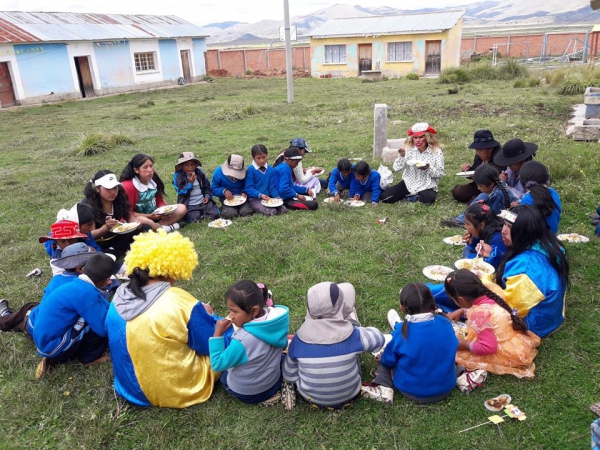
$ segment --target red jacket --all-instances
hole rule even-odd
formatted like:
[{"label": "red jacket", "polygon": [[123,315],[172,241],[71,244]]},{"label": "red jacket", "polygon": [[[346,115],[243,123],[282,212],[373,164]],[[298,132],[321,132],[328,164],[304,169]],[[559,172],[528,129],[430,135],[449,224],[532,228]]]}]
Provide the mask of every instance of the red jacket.
[{"label": "red jacket", "polygon": [[[127,180],[122,182],[123,187],[128,197],[131,208],[132,213],[136,213],[135,209],[139,196],[139,192],[134,185],[132,180]],[[157,193],[155,198],[156,200],[156,204],[157,208],[166,205],[161,195]]]}]

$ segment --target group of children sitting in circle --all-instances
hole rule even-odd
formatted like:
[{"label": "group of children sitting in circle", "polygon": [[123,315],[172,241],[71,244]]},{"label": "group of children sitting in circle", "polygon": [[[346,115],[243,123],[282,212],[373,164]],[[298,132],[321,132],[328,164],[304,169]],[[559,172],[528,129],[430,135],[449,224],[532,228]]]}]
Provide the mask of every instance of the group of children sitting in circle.
[{"label": "group of children sitting in circle", "polygon": [[[306,172],[300,165],[303,153],[310,150],[302,138],[294,140],[274,169],[267,164],[267,148],[256,144],[252,149],[253,164],[246,170],[241,155],[232,155],[213,172],[212,186],[192,153],[180,154],[173,179],[179,205],[167,215],[156,212],[163,205],[164,186],[148,155],[135,155],[119,179],[111,171],[99,171],[84,189],[85,199],[69,210],[61,210],[50,234],[39,239],[46,244],[54,274],[40,302],[30,302],[13,311],[6,300],[0,300],[0,331],[21,331],[33,340],[42,359],[35,372],[38,378],[58,364],[75,359],[85,364],[97,364],[112,359],[115,391],[135,405],[181,408],[207,401],[219,381],[227,392],[244,403],[269,405],[282,401],[287,410],[294,406],[296,395],[315,407],[338,409],[360,395],[391,403],[395,389],[414,402],[429,403],[445,399],[457,384],[457,379],[478,370],[533,379],[539,341],[557,329],[564,320],[564,298],[569,285],[569,265],[565,248],[556,237],[561,208],[557,192],[548,186],[550,176],[544,165],[530,160],[538,147],[515,138],[502,148],[489,131],[479,130],[471,146],[476,149],[475,163],[462,169],[475,169],[472,183],[454,188],[455,198],[473,203],[453,221],[465,228],[465,258],[479,254],[496,269],[495,281],[463,269],[450,273],[441,284],[409,283],[401,289],[399,303],[404,319],[393,309],[387,314],[392,332],[387,339],[379,329],[361,326],[355,310],[356,294],[350,283],[321,282],[307,289],[307,316],[295,335],[289,335],[289,309],[276,303],[269,288],[250,279],[231,284],[224,297],[229,312],[226,318],[217,315],[210,304],[197,301],[191,294],[175,286],[177,280],[190,278],[199,261],[192,241],[175,231],[186,223],[207,218],[243,216],[255,212],[270,215],[293,209],[317,209],[314,197],[321,188],[320,167],[301,181]],[[342,158],[326,183],[329,192],[338,202],[347,188],[351,198],[390,202],[403,199],[430,204],[435,200],[438,182],[444,171],[443,154],[432,127],[419,123],[409,129],[406,147],[401,149],[393,168],[404,171],[402,182],[383,191],[377,174],[363,161],[353,164]],[[362,383],[359,354],[373,351],[379,365],[373,382]],[[239,206],[215,205],[213,194],[222,200],[244,194],[248,201]],[[137,230],[127,234],[113,233],[113,227],[121,222],[140,222]],[[285,202],[279,208],[265,208],[260,201],[279,197]],[[453,323],[465,320],[467,332],[455,331]],[[112,275],[126,275],[130,281],[121,285]]]}]

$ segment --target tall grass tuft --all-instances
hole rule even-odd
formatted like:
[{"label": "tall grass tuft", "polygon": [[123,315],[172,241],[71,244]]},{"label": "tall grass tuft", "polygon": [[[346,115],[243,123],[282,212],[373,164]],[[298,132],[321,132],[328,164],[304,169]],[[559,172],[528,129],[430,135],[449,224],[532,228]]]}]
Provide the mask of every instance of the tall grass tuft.
[{"label": "tall grass tuft", "polygon": [[236,105],[232,106],[225,106],[222,108],[213,112],[211,116],[212,120],[224,121],[228,121],[242,119],[249,116],[253,115],[258,114],[258,109],[251,105],[244,106],[240,105]]},{"label": "tall grass tuft", "polygon": [[408,73],[405,77],[405,79],[410,80],[419,80],[420,77],[419,76],[417,73],[411,72],[412,73]]},{"label": "tall grass tuft", "polygon": [[470,78],[468,73],[466,69],[461,67],[451,67],[443,70],[440,75],[438,82],[441,84],[462,84],[468,82]]},{"label": "tall grass tuft", "polygon": [[484,61],[468,64],[468,72],[472,80],[492,80],[497,78],[497,74],[496,67],[492,65],[491,61],[487,60],[482,60]]},{"label": "tall grass tuft", "polygon": [[519,78],[527,78],[529,75],[528,69],[523,65],[514,59],[511,58],[507,60],[505,64],[498,65],[497,68],[498,79],[507,80],[511,80]]},{"label": "tall grass tuft", "polygon": [[112,146],[120,146],[131,145],[135,144],[135,141],[131,138],[125,135],[121,134],[115,134],[111,136],[111,140]]},{"label": "tall grass tuft", "polygon": [[79,147],[80,148],[79,155],[84,156],[92,156],[97,155],[103,153],[107,151],[113,146],[112,143],[111,135],[107,133],[90,133],[83,137]]}]

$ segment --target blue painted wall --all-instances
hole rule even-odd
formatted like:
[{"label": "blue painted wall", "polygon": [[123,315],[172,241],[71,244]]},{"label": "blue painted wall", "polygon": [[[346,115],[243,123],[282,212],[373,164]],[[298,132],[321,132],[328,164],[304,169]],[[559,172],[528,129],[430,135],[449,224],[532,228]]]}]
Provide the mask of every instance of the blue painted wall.
[{"label": "blue painted wall", "polygon": [[179,78],[182,74],[182,70],[180,67],[180,59],[176,41],[174,40],[159,40],[159,49],[162,67],[163,80],[171,80]]},{"label": "blue painted wall", "polygon": [[71,93],[76,90],[71,72],[71,68],[66,44],[20,44],[13,46],[14,48],[25,95],[25,97],[33,97],[47,95],[53,92],[54,94]]},{"label": "blue painted wall", "polygon": [[95,54],[100,78],[101,88],[134,85],[134,80],[133,75],[134,69],[129,47],[128,41],[124,41],[113,45],[94,45]]},{"label": "blue painted wall", "polygon": [[205,60],[204,53],[207,51],[206,40],[203,38],[199,39],[192,39],[193,47],[194,60],[195,72],[196,76],[202,76],[206,74]]}]

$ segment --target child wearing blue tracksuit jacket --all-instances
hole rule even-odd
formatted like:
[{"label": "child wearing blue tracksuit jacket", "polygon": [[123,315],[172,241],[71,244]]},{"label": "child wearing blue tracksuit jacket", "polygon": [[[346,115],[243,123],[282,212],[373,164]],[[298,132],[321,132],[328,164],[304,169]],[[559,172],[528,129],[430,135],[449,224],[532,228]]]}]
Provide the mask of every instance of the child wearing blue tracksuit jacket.
[{"label": "child wearing blue tracksuit jacket", "polygon": [[252,147],[251,152],[253,160],[252,164],[248,168],[245,180],[245,189],[248,196],[248,201],[253,210],[267,216],[272,216],[278,214],[285,214],[287,210],[284,205],[276,207],[263,206],[262,202],[270,200],[272,198],[281,198],[277,188],[275,170],[267,163],[268,153],[267,148],[262,144],[257,144]]},{"label": "child wearing blue tracksuit jacket", "polygon": [[283,162],[275,167],[276,186],[279,193],[284,202],[286,208],[296,210],[316,210],[319,203],[311,199],[307,199],[306,196],[310,196],[313,192],[304,186],[294,184],[293,177],[293,170],[298,164],[303,159],[299,149],[295,147],[290,147],[283,153]]},{"label": "child wearing blue tracksuit jacket", "polygon": [[185,218],[188,222],[196,222],[207,218],[211,220],[219,218],[220,213],[212,199],[212,194],[210,182],[200,167],[202,166],[200,160],[196,158],[193,152],[182,152],[179,157],[175,167],[175,171],[172,182],[178,196],[177,201],[178,204],[184,204],[187,208],[187,212]]},{"label": "child wearing blue tracksuit jacket", "polygon": [[334,197],[335,201],[340,201],[340,191],[347,190],[349,189],[351,184],[354,179],[354,169],[355,167],[347,158],[343,158],[338,161],[337,167],[331,172],[328,182],[328,192]]},{"label": "child wearing blue tracksuit jacket", "polygon": [[212,182],[212,187],[213,195],[218,196],[222,204],[221,213],[221,217],[227,219],[231,219],[236,217],[252,215],[254,211],[247,202],[236,206],[229,206],[224,203],[226,199],[231,200],[236,196],[248,197],[245,191],[245,180],[247,169],[244,165],[243,157],[232,153],[228,158],[221,166],[217,167],[213,173]]},{"label": "child wearing blue tracksuit jacket", "polygon": [[[284,306],[265,307],[269,292],[264,285],[258,286],[253,280],[241,280],[230,287],[226,295],[228,308],[230,312],[229,319],[223,319],[217,322],[214,335],[209,341],[209,346],[211,365],[214,371],[222,372],[221,381],[227,392],[244,402],[252,404],[261,403],[274,397],[279,391],[282,380],[281,371],[282,351],[286,347],[289,324],[289,309]],[[231,343],[227,347],[223,335],[233,324],[238,328],[231,337]]]},{"label": "child wearing blue tracksuit jacket", "polygon": [[366,161],[360,161],[355,165],[354,172],[354,179],[350,184],[349,198],[357,200],[362,200],[366,202],[370,202],[375,205],[379,202],[380,196],[382,191],[380,185],[381,178],[379,173],[376,171],[371,169]]},{"label": "child wearing blue tracksuit jacket", "polygon": [[46,296],[40,305],[31,310],[27,323],[28,333],[34,340],[38,353],[43,359],[36,372],[36,378],[42,375],[52,366],[73,359],[78,359],[84,364],[101,361],[108,344],[105,321],[109,306],[100,289],[109,283],[114,261],[109,256],[102,254],[94,254],[85,265],[81,276],[59,287]]}]

